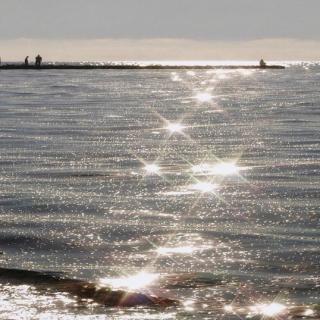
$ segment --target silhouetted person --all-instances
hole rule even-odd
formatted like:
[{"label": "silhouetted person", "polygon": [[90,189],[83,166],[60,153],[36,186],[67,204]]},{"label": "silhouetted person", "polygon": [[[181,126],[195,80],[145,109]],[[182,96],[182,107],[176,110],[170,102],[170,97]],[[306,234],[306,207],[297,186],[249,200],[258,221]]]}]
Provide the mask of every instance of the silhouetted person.
[{"label": "silhouetted person", "polygon": [[28,62],[29,56],[27,56],[24,61],[26,67],[27,66],[29,65],[29,60]]},{"label": "silhouetted person", "polygon": [[266,67],[266,63],[262,58],[260,61],[260,63],[259,63],[261,68],[265,68]]},{"label": "silhouetted person", "polygon": [[38,67],[40,67],[42,62],[42,57],[38,54],[35,59],[35,65]]}]

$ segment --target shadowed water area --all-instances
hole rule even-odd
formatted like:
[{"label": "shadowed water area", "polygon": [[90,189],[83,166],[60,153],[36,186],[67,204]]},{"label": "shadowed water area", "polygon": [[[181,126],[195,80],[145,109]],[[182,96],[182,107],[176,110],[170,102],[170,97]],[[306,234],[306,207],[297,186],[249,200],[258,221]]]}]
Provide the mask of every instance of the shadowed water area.
[{"label": "shadowed water area", "polygon": [[57,319],[240,319],[261,319],[282,317],[286,319],[319,319],[320,263],[319,247],[320,111],[320,65],[303,63],[290,65],[284,70],[9,70],[0,70],[0,252],[0,268],[41,271],[67,279],[78,279],[104,287],[135,292],[177,300],[181,304],[167,308],[121,308],[107,307],[93,299],[85,299],[71,291],[57,290],[35,285],[34,280],[21,283],[11,278],[0,277],[0,319]]}]

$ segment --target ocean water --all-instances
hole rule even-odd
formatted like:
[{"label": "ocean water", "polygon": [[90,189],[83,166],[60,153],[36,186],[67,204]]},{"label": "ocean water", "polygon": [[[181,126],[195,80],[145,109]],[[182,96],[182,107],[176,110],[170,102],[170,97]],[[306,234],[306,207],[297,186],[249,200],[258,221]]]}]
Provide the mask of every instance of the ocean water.
[{"label": "ocean water", "polygon": [[319,221],[320,215],[320,65],[316,63],[295,63],[282,70],[177,70],[77,70],[46,71],[30,70],[0,71],[0,251],[0,267],[61,273],[65,277],[81,279],[112,287],[180,300],[180,305],[168,308],[109,308],[62,293],[39,290],[31,285],[19,285],[0,279],[0,319],[240,319],[293,318],[320,319],[315,305],[319,305],[320,277]]}]

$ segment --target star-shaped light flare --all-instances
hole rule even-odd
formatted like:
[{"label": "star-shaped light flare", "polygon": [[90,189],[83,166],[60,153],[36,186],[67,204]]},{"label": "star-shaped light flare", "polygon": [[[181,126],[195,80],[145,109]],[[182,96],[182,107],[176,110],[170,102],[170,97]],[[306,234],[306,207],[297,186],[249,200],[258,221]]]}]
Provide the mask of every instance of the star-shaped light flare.
[{"label": "star-shaped light flare", "polygon": [[180,123],[178,122],[168,122],[166,127],[164,128],[169,131],[171,135],[176,133],[183,134],[183,131],[186,127]]}]

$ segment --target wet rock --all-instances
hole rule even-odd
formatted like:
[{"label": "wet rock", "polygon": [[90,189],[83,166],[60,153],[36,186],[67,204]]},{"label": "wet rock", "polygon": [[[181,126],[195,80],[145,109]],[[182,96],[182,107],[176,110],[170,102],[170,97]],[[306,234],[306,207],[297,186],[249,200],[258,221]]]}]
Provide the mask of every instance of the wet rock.
[{"label": "wet rock", "polygon": [[100,287],[93,283],[81,280],[64,278],[59,274],[55,273],[49,273],[16,269],[12,269],[0,268],[0,282],[3,283],[13,285],[31,285],[40,290],[45,290],[49,292],[61,292],[68,293],[80,299],[90,300],[105,306],[112,307],[133,307],[138,306],[161,307],[167,307],[177,305],[177,301],[172,299],[121,290],[115,290],[105,287]]}]

